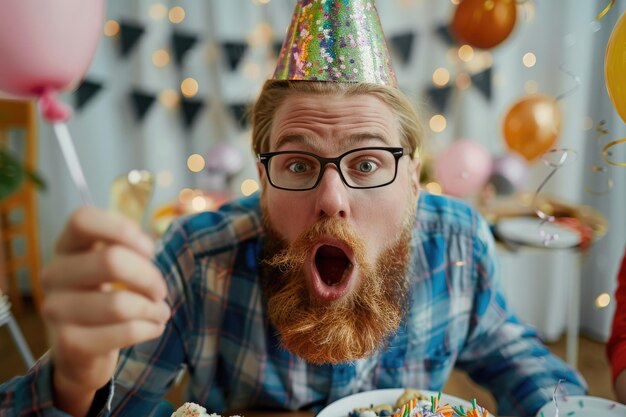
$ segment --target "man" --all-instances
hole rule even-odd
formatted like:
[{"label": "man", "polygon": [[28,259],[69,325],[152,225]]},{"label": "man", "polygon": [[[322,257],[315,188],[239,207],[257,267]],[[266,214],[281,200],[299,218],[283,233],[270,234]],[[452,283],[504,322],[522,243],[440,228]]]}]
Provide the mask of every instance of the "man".
[{"label": "man", "polygon": [[51,334],[52,351],[26,377],[9,382],[0,392],[0,416],[63,410],[70,414],[148,415],[185,366],[189,373],[189,399],[214,411],[247,408],[298,409],[316,410],[345,395],[376,388],[405,387],[441,390],[454,365],[467,370],[476,381],[492,389],[501,414],[532,415],[549,400],[559,379],[571,395],[585,391],[582,378],[549,352],[505,307],[493,259],[494,247],[487,225],[470,207],[450,199],[418,193],[420,128],[416,115],[396,85],[376,10],[370,1],[299,0],[273,81],[267,81],[253,110],[253,142],[262,188],[261,195],[235,201],[216,213],[204,213],[176,222],[156,249],[155,265],[149,260],[152,250],[149,240],[127,221],[92,208],[77,210],[57,243],[57,259],[44,270],[42,281],[47,293],[44,312]]}]

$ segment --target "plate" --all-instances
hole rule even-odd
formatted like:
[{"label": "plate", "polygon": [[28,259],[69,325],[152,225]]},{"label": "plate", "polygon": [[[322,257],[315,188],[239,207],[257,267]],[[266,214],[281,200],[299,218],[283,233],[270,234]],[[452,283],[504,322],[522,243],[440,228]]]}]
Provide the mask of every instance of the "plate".
[{"label": "plate", "polygon": [[[495,224],[497,234],[510,241],[517,243],[535,247],[560,249],[577,247],[581,242],[581,235],[572,229],[557,223],[542,223],[541,219],[534,217],[514,217],[501,219]],[[548,245],[544,244],[547,235],[556,237],[552,240],[549,240]]]},{"label": "plate", "polygon": [[[372,403],[373,405],[386,404],[395,404],[396,401],[404,391],[402,387],[392,389],[382,389],[362,392],[351,395],[338,400],[330,404],[319,412],[315,417],[346,417],[354,408],[369,407]],[[441,393],[440,404],[448,403],[453,406],[462,406],[467,409],[472,407],[471,403],[454,396]],[[429,398],[432,396],[438,396],[438,392],[423,390],[418,390]],[[494,417],[490,413],[489,417]]]},{"label": "plate", "polygon": [[[557,398],[559,416],[583,417],[587,416],[600,417],[622,417],[626,416],[626,406],[618,403],[614,401],[602,398],[589,396],[567,396],[569,397]],[[556,412],[555,403],[551,401],[540,409],[535,417],[556,417]]]}]

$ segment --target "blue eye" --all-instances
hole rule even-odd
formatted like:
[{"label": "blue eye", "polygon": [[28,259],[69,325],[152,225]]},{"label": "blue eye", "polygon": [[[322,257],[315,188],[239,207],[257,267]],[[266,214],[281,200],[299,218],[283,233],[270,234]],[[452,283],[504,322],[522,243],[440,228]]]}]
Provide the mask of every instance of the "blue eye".
[{"label": "blue eye", "polygon": [[366,173],[374,171],[376,168],[376,164],[375,164],[370,161],[363,161],[359,163],[357,167],[360,172]]},{"label": "blue eye", "polygon": [[306,172],[311,169],[310,168],[306,163],[299,161],[300,162],[296,162],[292,163],[288,166],[289,170],[295,173],[301,173]]}]

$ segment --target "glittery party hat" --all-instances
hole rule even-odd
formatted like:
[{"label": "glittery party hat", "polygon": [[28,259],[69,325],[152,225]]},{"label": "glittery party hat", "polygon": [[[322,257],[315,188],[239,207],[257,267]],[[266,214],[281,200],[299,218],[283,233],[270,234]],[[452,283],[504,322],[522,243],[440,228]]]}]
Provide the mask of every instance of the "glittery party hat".
[{"label": "glittery party hat", "polygon": [[273,78],[281,80],[296,80],[373,83],[397,86],[395,73],[392,67],[389,51],[386,44],[377,10],[373,0],[297,0],[290,26],[282,46]]}]

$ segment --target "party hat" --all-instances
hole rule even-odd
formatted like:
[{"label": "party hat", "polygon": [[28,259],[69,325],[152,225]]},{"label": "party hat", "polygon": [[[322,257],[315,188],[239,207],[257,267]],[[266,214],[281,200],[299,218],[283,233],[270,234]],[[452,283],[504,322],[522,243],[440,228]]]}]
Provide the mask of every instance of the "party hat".
[{"label": "party hat", "polygon": [[395,75],[377,11],[373,0],[297,0],[290,26],[282,46],[273,78],[281,80],[296,80],[373,83],[397,86]]}]

